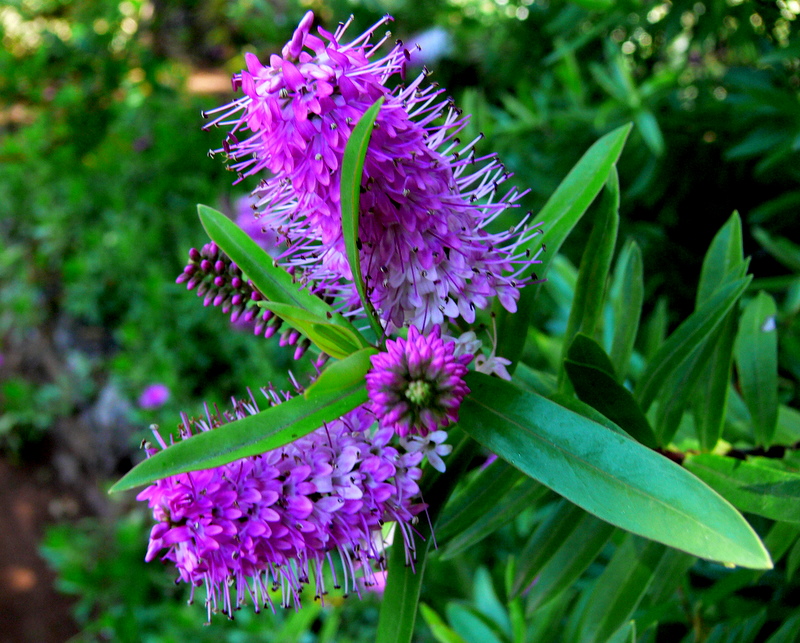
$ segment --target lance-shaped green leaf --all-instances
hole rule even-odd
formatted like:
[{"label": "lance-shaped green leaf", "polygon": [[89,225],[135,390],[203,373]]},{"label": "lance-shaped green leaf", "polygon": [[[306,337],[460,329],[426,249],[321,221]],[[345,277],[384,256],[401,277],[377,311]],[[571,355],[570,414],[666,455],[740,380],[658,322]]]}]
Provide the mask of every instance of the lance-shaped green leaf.
[{"label": "lance-shaped green leaf", "polygon": [[472,372],[466,378],[472,392],[462,403],[459,426],[477,441],[525,473],[601,519],[632,532],[704,558],[758,569],[771,567],[769,556],[754,531],[730,504],[693,475],[661,455],[624,436],[536,394],[520,390],[511,383]]},{"label": "lance-shaped green leaf", "polygon": [[[181,473],[221,466],[238,459],[259,454],[278,448],[307,434],[350,411],[368,400],[363,379],[369,366],[368,354],[375,353],[375,349],[364,349],[339,363],[333,376],[326,370],[304,396],[296,397],[251,416],[226,424],[216,429],[202,432],[176,443],[146,459],[130,471],[111,488],[110,492],[122,491]],[[345,363],[356,366],[349,371],[339,365]],[[336,381],[335,385],[329,381],[334,377]]]},{"label": "lance-shaped green leaf", "polygon": [[354,128],[348,140],[343,157],[340,187],[342,230],[350,269],[362,303],[370,324],[379,340],[383,335],[383,329],[368,295],[360,265],[359,215],[361,187],[364,163],[371,134],[379,111],[384,100],[382,96],[366,111]]},{"label": "lance-shaped green leaf", "polygon": [[795,272],[800,272],[800,246],[797,245],[782,237],[773,237],[762,228],[758,227],[753,230],[753,235],[760,244],[776,259],[789,269]]},{"label": "lance-shaped green leaf", "polygon": [[581,614],[577,634],[572,640],[581,643],[604,643],[610,639],[611,635],[629,619],[644,596],[655,576],[654,572],[667,550],[663,545],[645,540],[629,535],[617,549],[608,565],[592,586],[589,597]]},{"label": "lance-shaped green leaf", "polygon": [[669,317],[667,301],[665,297],[660,297],[657,301],[652,313],[646,324],[644,336],[643,356],[649,364],[667,339],[667,334]]},{"label": "lance-shaped green leaf", "polygon": [[716,291],[714,295],[683,322],[661,346],[653,357],[636,386],[635,395],[642,409],[646,412],[667,378],[676,370],[682,367],[695,351],[711,334],[718,326],[745,290],[750,280],[750,276],[735,281]]},{"label": "lance-shaped green leaf", "polygon": [[684,463],[685,467],[721,494],[740,510],[776,520],[796,523],[800,522],[800,475],[779,469],[758,458],[751,458],[746,461],[712,454],[703,454],[695,456],[688,456]]},{"label": "lance-shaped green leaf", "polygon": [[654,420],[655,432],[659,445],[666,445],[671,442],[692,399],[706,367],[713,354],[716,344],[715,340],[722,324],[704,341],[700,342],[682,362],[680,366],[668,374],[665,381],[661,384],[659,398]]},{"label": "lance-shaped green leaf", "polygon": [[[596,212],[596,216],[590,237],[581,259],[574,297],[567,325],[562,352],[562,362],[575,334],[580,332],[590,337],[594,335],[601,321],[605,299],[606,283],[616,242],[619,219],[619,184],[616,168],[611,168],[602,198]],[[559,373],[559,384],[562,391],[569,390],[569,382],[563,369]]]},{"label": "lance-shaped green leaf", "polygon": [[[632,125],[628,124],[605,135],[591,146],[560,184],[537,215],[536,220],[543,222],[543,240],[546,246],[538,272],[545,276],[550,263],[571,231],[581,218],[607,181],[611,170],[619,158]],[[534,238],[529,243],[529,248],[534,255],[538,249],[539,240]]]},{"label": "lance-shaped green leaf", "polygon": [[305,398],[311,401],[336,393],[347,390],[358,382],[363,382],[366,374],[372,366],[371,357],[379,352],[371,346],[356,352],[341,360],[330,363],[311,385],[303,394]]},{"label": "lance-shaped green leaf", "polygon": [[455,631],[468,643],[503,643],[500,634],[494,630],[484,617],[479,614],[476,609],[454,602],[449,602],[446,608],[446,614]]},{"label": "lance-shaped green leaf", "polygon": [[341,359],[365,347],[365,340],[359,333],[347,327],[334,324],[302,308],[272,301],[259,302],[259,306],[273,312],[290,325],[302,333],[317,346],[320,350],[334,358]]},{"label": "lance-shaped green leaf", "polygon": [[735,346],[735,356],[738,376],[743,398],[751,415],[757,444],[767,447],[771,444],[776,427],[778,411],[777,387],[778,383],[778,349],[777,340],[776,305],[774,299],[767,293],[761,292],[747,304],[742,315]]},{"label": "lance-shaped green leaf", "polygon": [[389,555],[387,570],[387,583],[381,607],[375,643],[409,643],[412,639],[425,567],[429,550],[433,542],[431,524],[436,524],[437,519],[449,496],[462,476],[465,468],[477,452],[477,445],[456,428],[449,431],[450,442],[457,444],[448,458],[447,469],[443,474],[429,469],[423,477],[421,492],[428,506],[428,518],[419,522],[413,531],[415,559],[411,561],[405,560],[405,546],[403,537],[396,537]]},{"label": "lance-shaped green leaf", "polygon": [[431,631],[435,640],[439,643],[468,643],[448,626],[445,622],[434,610],[424,603],[420,603],[420,612]]},{"label": "lance-shaped green leaf", "polygon": [[624,246],[617,261],[610,289],[609,298],[613,313],[613,332],[609,356],[618,380],[623,383],[626,377],[640,322],[644,293],[643,265],[641,251],[636,241],[631,241]]},{"label": "lance-shaped green leaf", "polygon": [[529,616],[558,597],[561,592],[573,586],[575,582],[597,557],[616,529],[571,503],[565,502],[554,511],[536,530],[525,546],[520,556],[520,564],[514,583],[514,593],[526,592],[526,614]]},{"label": "lance-shaped green leaf", "polygon": [[635,643],[637,640],[637,630],[636,621],[632,620],[624,624],[608,638],[607,643]]},{"label": "lance-shaped green leaf", "polygon": [[647,446],[653,448],[657,446],[655,435],[647,419],[630,392],[617,381],[610,359],[599,345],[591,338],[579,333],[572,342],[564,364],[566,371],[579,398],[600,412],[638,441]]},{"label": "lance-shaped green leaf", "polygon": [[717,331],[714,345],[695,386],[693,405],[696,433],[702,449],[708,451],[713,449],[721,436],[728,407],[728,400],[732,371],[734,342],[736,334],[738,312],[732,309],[726,316]]},{"label": "lance-shaped green leaf", "polygon": [[[539,276],[546,276],[550,265],[565,240],[589,207],[606,182],[612,167],[616,164],[632,126],[628,124],[605,135],[591,146],[562,181],[537,215],[536,220],[542,223],[543,236],[541,240],[535,237],[529,241],[525,250],[532,256],[537,254],[540,244],[544,251],[540,257],[541,263],[530,268],[528,275],[535,270]],[[499,332],[498,355],[512,359],[511,373],[524,345],[528,320],[527,315],[512,314],[495,305]],[[522,291],[519,310],[531,310],[538,288],[528,287]]]},{"label": "lance-shaped green leaf", "polygon": [[789,618],[767,639],[766,643],[795,643],[800,637],[800,614],[795,613],[794,615]]},{"label": "lance-shaped green leaf", "polygon": [[480,473],[470,483],[445,509],[436,530],[437,541],[442,549],[442,560],[450,559],[479,542],[501,527],[515,519],[522,511],[534,507],[551,493],[549,489],[526,476],[504,461],[498,460]]},{"label": "lance-shaped green leaf", "polygon": [[653,608],[657,610],[662,609],[665,604],[673,598],[677,591],[682,585],[684,576],[698,559],[675,549],[666,549],[665,554],[661,559],[655,571],[654,578],[648,590],[643,606]]},{"label": "lance-shaped green leaf", "polygon": [[749,261],[744,260],[741,222],[739,214],[735,211],[714,237],[704,258],[696,297],[695,308],[699,307],[710,298],[719,287],[736,279],[744,277]]},{"label": "lance-shaped green leaf", "polygon": [[[709,355],[705,359],[703,370],[694,386],[693,405],[696,430],[702,449],[712,450],[720,437],[727,408],[729,384],[731,380],[734,342],[736,332],[738,313],[734,308],[727,315],[717,330],[708,341],[714,344]],[[708,300],[719,287],[736,279],[744,277],[748,265],[743,255],[741,220],[735,211],[728,221],[715,236],[704,258],[696,299],[696,308]]]},{"label": "lance-shaped green leaf", "polygon": [[[204,205],[198,205],[199,218],[208,235],[237,265],[258,290],[270,301],[285,304],[306,310],[318,317],[346,328],[354,335],[360,335],[350,322],[325,302],[297,284],[289,273],[275,264],[274,260],[252,239],[232,221],[222,213]],[[367,341],[362,338],[358,341],[361,346],[367,346]]]}]

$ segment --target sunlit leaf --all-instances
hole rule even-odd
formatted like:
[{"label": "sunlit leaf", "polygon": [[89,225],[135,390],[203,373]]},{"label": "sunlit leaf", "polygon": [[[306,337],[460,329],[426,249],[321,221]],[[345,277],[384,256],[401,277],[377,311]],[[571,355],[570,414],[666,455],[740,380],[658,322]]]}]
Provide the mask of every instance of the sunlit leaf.
[{"label": "sunlit leaf", "polygon": [[754,531],[731,505],[699,480],[668,459],[630,439],[536,394],[522,391],[510,383],[471,372],[466,380],[472,392],[462,403],[460,427],[484,446],[527,474],[601,519],[632,532],[705,558],[755,568],[769,568],[771,564],[767,553]]},{"label": "sunlit leaf", "polygon": [[349,358],[359,366],[350,370],[347,379],[341,377],[347,370],[340,365],[337,370],[336,387],[328,384],[330,377],[321,376],[316,391],[313,386],[304,396],[299,396],[248,417],[224,425],[212,430],[201,432],[188,439],[181,440],[148,458],[135,467],[111,488],[110,492],[122,491],[181,473],[217,467],[244,457],[256,455],[278,448],[303,436],[350,411],[367,400],[364,378],[369,362],[363,359],[370,349],[365,349]]},{"label": "sunlit leaf", "polygon": [[[538,275],[546,277],[551,263],[569,234],[587,210],[608,179],[610,171],[619,158],[632,125],[628,124],[607,134],[593,144],[563,180],[537,215],[536,220],[543,222],[541,238],[533,238],[528,244],[527,250],[534,256],[541,246],[546,250],[540,256],[541,264],[532,267],[531,271],[536,270]],[[495,307],[498,322],[499,336],[498,354],[513,360],[514,365],[524,345],[528,319],[526,315],[510,314],[501,307]],[[521,294],[520,308],[530,310],[538,289],[534,287],[527,287]]]}]

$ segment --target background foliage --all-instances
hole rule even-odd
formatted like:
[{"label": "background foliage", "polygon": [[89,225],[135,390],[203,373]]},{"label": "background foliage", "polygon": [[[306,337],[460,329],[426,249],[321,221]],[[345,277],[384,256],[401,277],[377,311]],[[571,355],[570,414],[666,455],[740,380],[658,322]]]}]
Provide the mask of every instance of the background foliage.
[{"label": "background foliage", "polygon": [[[0,371],[0,438],[7,453],[24,462],[28,447],[46,440],[55,423],[81,414],[111,381],[131,401],[151,381],[165,382],[174,393],[168,405],[154,412],[126,406],[130,424],[174,426],[177,411],[227,399],[257,381],[280,383],[291,362],[274,344],[231,330],[228,320],[173,283],[189,248],[206,242],[195,215],[195,203],[210,203],[233,215],[238,196],[245,193],[206,151],[219,144],[219,132],[202,133],[199,112],[226,100],[225,77],[242,67],[244,50],[266,54],[280,47],[309,7],[328,25],[353,13],[359,30],[388,10],[395,18],[397,37],[429,43],[419,55],[473,119],[464,139],[483,131],[482,151],[497,150],[521,187],[531,187],[524,206],[537,212],[584,152],[597,138],[630,121],[634,125],[619,163],[619,231],[615,238],[595,239],[591,232],[603,209],[596,205],[569,236],[537,291],[517,378],[537,392],[581,393],[581,373],[607,367],[571,341],[579,328],[609,354],[617,384],[640,387],[666,338],[728,280],[754,275],[745,292],[689,362],[665,377],[653,408],[634,387],[636,402],[659,445],[681,453],[715,448],[718,436],[757,469],[755,481],[772,480],[771,493],[744,500],[710,455],[692,456],[684,463],[745,512],[766,543],[777,569],[767,572],[725,569],[615,530],[549,493],[537,495],[520,480],[508,485],[504,514],[487,517],[481,531],[448,539],[446,526],[427,566],[417,637],[444,641],[651,640],[791,640],[800,627],[795,573],[800,561],[798,494],[791,489],[798,462],[793,447],[800,439],[797,383],[800,378],[800,235],[796,209],[800,202],[800,45],[797,35],[798,2],[688,2],[479,0],[294,2],[183,0],[176,2],[19,0],[0,7],[0,350],[7,358]],[[169,571],[142,563],[147,524],[137,509],[118,508],[125,518],[109,524],[96,520],[52,529],[43,545],[64,590],[79,596],[76,615],[88,640],[183,640],[189,636],[276,640],[368,640],[378,618],[374,602],[349,600],[342,611],[328,608],[281,616],[244,617],[238,628],[217,621],[204,630],[202,608],[185,609],[168,586]],[[613,255],[609,286],[592,329],[578,322],[581,280],[603,242]],[[13,358],[38,336],[58,338],[67,328],[69,341],[57,374]],[[724,363],[729,354],[734,364],[717,388],[693,397],[695,386],[714,386],[704,364]],[[139,430],[115,466],[124,470],[145,430]],[[768,319],[773,319],[778,343],[759,346]],[[775,355],[770,368],[752,356]],[[81,345],[87,333],[101,340]],[[84,552],[104,551],[91,562]]]}]

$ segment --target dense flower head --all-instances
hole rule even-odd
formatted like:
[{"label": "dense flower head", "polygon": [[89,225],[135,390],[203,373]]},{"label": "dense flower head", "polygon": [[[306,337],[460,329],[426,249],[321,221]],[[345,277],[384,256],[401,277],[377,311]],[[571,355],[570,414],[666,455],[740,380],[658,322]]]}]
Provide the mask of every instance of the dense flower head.
[{"label": "dense flower head", "polygon": [[[137,499],[147,501],[157,522],[151,532],[147,561],[166,548],[162,559],[175,563],[181,581],[205,587],[208,616],[217,610],[229,615],[244,602],[252,601],[257,612],[261,606],[273,607],[270,591],[281,590],[281,605],[300,607],[300,589],[309,584],[320,599],[327,593],[325,567],[331,571],[334,586],[358,593],[361,586],[376,584],[375,572],[383,569],[384,561],[380,530],[385,521],[396,521],[399,534],[406,544],[407,563],[413,564],[412,520],[425,508],[419,497],[420,464],[424,453],[390,445],[391,429],[370,430],[375,418],[366,408],[360,407],[337,420],[281,448],[211,469],[181,474],[157,481],[139,494]],[[181,438],[190,439],[193,432],[212,430],[222,424],[259,412],[255,397],[234,403],[233,411],[207,415],[201,421],[182,416]],[[288,397],[266,388],[261,390],[272,405]],[[331,554],[338,554],[343,572],[338,577]],[[155,435],[162,449],[167,446],[156,430]],[[148,446],[149,456],[158,450]]]},{"label": "dense flower head", "polygon": [[469,354],[454,355],[456,345],[454,341],[443,341],[439,325],[429,333],[423,334],[411,325],[407,339],[401,338],[386,341],[386,351],[371,357],[372,369],[365,375],[371,410],[377,415],[381,427],[390,427],[401,436],[412,434],[423,436],[458,420],[458,410],[462,400],[469,390],[463,379],[467,372],[467,367],[473,356]]},{"label": "dense flower head", "polygon": [[435,84],[425,84],[426,71],[409,84],[390,89],[387,84],[395,76],[403,77],[408,53],[399,42],[382,56],[379,52],[389,33],[378,43],[370,43],[374,33],[390,20],[388,16],[352,42],[342,42],[349,22],[331,33],[319,28],[319,36],[312,34],[313,14],[307,14],[282,52],[264,64],[253,54],[246,54],[247,69],[234,76],[234,87],[242,90],[244,97],[215,111],[218,115],[208,124],[232,127],[220,150],[240,177],[270,172],[254,191],[258,212],[265,227],[274,230],[287,244],[278,261],[302,271],[302,280],[338,297],[344,310],[351,310],[356,299],[343,239],[340,208],[340,174],[345,145],[356,123],[378,98],[384,98],[365,159],[360,206],[359,242],[368,295],[389,331],[412,324],[424,331],[458,316],[472,323],[477,308],[485,308],[494,295],[513,312],[529,264],[535,261],[524,247],[536,229],[524,227],[524,220],[501,232],[489,232],[487,227],[522,196],[513,189],[498,198],[497,190],[509,175],[494,156],[476,157],[473,147],[479,138],[463,146],[456,136],[468,122]]}]

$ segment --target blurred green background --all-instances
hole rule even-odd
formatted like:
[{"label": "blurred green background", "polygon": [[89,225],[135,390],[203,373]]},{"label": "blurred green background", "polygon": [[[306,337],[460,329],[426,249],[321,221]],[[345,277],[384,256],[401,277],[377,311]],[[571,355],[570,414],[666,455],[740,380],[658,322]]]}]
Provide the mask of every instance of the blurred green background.
[{"label": "blurred green background", "polygon": [[[520,188],[531,188],[523,206],[536,212],[592,141],[623,123],[635,123],[620,163],[622,238],[635,238],[645,256],[645,313],[666,298],[673,324],[690,312],[703,254],[716,230],[738,209],[745,224],[745,245],[758,286],[780,297],[798,297],[800,224],[800,49],[797,0],[643,2],[631,0],[300,0],[10,0],[0,6],[0,448],[10,472],[41,467],[43,485],[72,490],[76,508],[43,516],[41,523],[64,522],[49,528],[42,546],[61,590],[73,596],[75,640],[143,641],[368,640],[377,617],[376,599],[347,601],[344,610],[318,607],[278,616],[245,614],[231,626],[220,619],[203,628],[204,609],[184,606],[170,570],[142,563],[149,524],[131,498],[106,500],[103,489],[135,460],[150,422],[173,428],[180,410],[198,413],[203,401],[219,403],[269,381],[283,386],[292,359],[273,343],[232,328],[226,317],[175,283],[190,247],[206,243],[194,206],[202,202],[235,214],[236,202],[252,185],[231,186],[233,177],[206,151],[221,144],[222,131],[201,132],[201,111],[231,100],[229,76],[243,67],[243,53],[253,51],[264,59],[286,42],[305,10],[315,10],[320,25],[330,27],[354,14],[353,36],[388,12],[395,17],[393,36],[424,47],[414,60],[427,65],[472,119],[462,139],[484,132],[481,152],[498,151]],[[501,568],[534,518],[524,514],[479,546],[446,562],[431,563],[423,599],[440,613],[456,599],[494,607]],[[795,323],[781,337],[781,370],[800,380],[800,334]],[[534,323],[557,334],[567,303],[541,296]],[[163,383],[171,393],[164,405],[145,409],[137,402],[144,388]],[[568,240],[564,256],[576,264],[590,228],[581,226]],[[784,386],[782,402],[797,404],[798,391]],[[420,623],[420,640],[429,640],[430,630]]]}]

